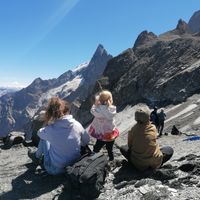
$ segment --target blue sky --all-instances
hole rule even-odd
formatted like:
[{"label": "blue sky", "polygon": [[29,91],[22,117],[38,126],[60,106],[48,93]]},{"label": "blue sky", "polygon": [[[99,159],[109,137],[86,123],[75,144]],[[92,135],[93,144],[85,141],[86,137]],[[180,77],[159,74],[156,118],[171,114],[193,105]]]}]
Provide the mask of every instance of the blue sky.
[{"label": "blue sky", "polygon": [[26,86],[32,82],[35,78],[40,77],[43,79],[55,78],[70,69],[86,61],[89,61],[99,43],[103,45],[109,53],[115,56],[128,48],[133,46],[135,40],[140,32],[144,30],[152,31],[157,35],[172,29],[177,25],[177,21],[181,18],[187,22],[194,12],[200,9],[200,1],[196,0],[170,0],[166,1],[160,0],[155,0],[151,1],[145,0],[0,0],[0,86],[13,85],[21,85]]}]

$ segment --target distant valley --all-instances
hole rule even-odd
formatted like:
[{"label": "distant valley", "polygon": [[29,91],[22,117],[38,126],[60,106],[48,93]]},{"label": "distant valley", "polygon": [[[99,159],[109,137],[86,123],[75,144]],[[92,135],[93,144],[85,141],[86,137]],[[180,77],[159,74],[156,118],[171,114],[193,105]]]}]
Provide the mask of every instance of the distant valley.
[{"label": "distant valley", "polygon": [[0,87],[0,97],[4,95],[9,93],[13,93],[19,90],[20,90],[20,88],[16,88],[6,87]]}]

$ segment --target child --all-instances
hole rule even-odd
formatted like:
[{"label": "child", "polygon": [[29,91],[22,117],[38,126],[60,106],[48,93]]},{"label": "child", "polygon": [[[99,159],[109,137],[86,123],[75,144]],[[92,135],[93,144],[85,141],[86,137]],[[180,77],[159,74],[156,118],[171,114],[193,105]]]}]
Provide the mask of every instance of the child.
[{"label": "child", "polygon": [[114,117],[116,113],[116,106],[112,105],[113,101],[111,92],[107,91],[101,91],[97,97],[96,95],[95,104],[91,107],[91,112],[94,117],[93,121],[90,126],[89,130],[89,134],[93,137],[97,139],[96,143],[93,150],[94,152],[98,153],[105,144],[108,153],[109,159],[111,162],[114,158],[113,153],[113,147],[115,139],[119,136],[119,132],[114,123]]}]

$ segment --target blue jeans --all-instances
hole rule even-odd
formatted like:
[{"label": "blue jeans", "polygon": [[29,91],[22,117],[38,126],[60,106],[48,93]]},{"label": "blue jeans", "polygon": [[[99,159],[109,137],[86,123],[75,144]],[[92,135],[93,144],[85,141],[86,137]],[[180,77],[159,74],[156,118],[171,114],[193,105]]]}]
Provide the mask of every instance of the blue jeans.
[{"label": "blue jeans", "polygon": [[42,158],[40,157],[44,156],[44,167],[47,172],[52,175],[54,175],[64,173],[64,168],[60,168],[53,165],[50,158],[49,151],[50,147],[50,143],[47,141],[41,139],[39,143],[38,148],[36,152],[36,157],[38,158]]}]

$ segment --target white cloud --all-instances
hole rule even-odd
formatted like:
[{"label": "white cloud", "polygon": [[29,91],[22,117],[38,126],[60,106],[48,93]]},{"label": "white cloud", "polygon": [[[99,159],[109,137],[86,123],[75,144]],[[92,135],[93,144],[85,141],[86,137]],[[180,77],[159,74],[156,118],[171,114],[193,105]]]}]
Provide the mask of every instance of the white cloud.
[{"label": "white cloud", "polygon": [[20,88],[18,89],[26,87],[26,85],[18,82],[16,81],[7,82],[9,81],[2,83],[0,83],[0,87],[11,88]]}]

